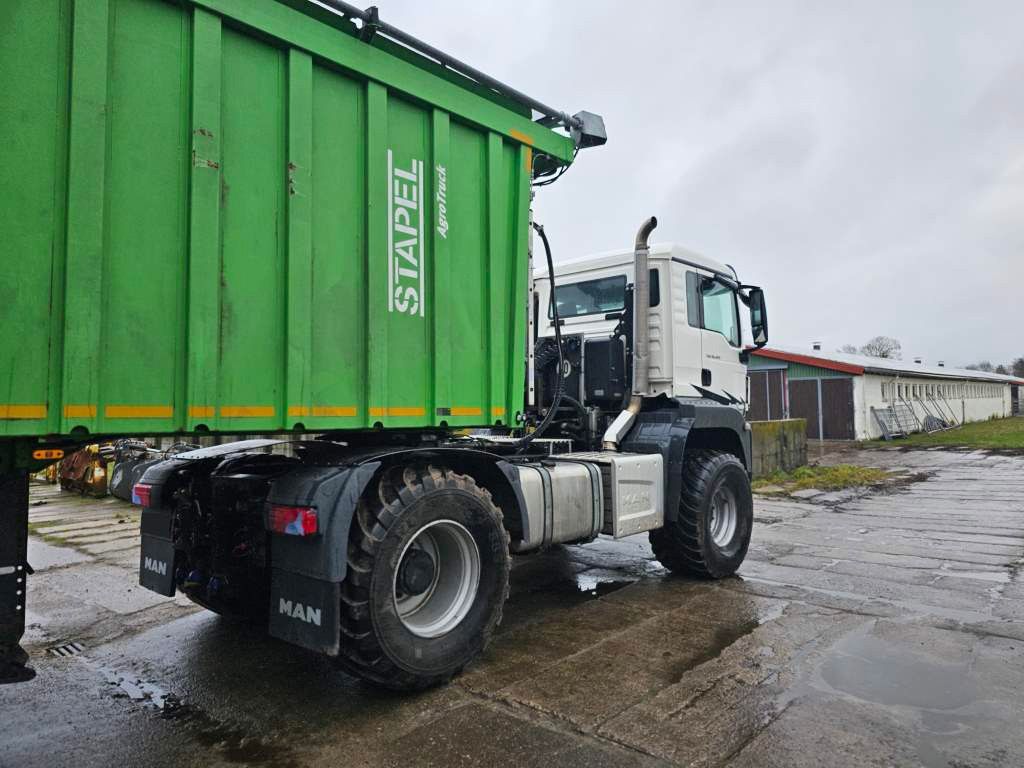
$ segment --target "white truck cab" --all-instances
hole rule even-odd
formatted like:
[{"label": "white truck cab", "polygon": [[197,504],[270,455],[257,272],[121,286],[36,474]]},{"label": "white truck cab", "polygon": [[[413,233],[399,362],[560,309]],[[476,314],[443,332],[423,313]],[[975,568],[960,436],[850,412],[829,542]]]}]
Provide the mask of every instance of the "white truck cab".
[{"label": "white truck cab", "polygon": [[[740,282],[734,268],[673,244],[651,244],[649,255],[650,280],[649,341],[649,396],[685,397],[714,396],[744,411],[748,400],[744,348],[755,341],[743,338],[739,302]],[[555,281],[562,335],[579,334],[585,339],[606,339],[613,331],[625,306],[627,285],[634,283],[634,251],[620,249],[555,264]],[[550,282],[545,268],[534,273],[536,304],[537,337],[552,337],[554,332]]]}]

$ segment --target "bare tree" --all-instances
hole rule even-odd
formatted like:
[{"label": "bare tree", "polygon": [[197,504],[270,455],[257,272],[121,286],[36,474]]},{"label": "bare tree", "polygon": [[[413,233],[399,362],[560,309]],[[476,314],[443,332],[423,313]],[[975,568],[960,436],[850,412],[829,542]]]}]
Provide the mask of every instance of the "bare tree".
[{"label": "bare tree", "polygon": [[1013,361],[1012,366],[1012,374],[1017,377],[1024,378],[1024,357],[1018,357]]},{"label": "bare tree", "polygon": [[859,352],[858,348],[854,345],[850,344],[843,344],[837,351],[841,353],[852,354],[858,354]]},{"label": "bare tree", "polygon": [[999,364],[995,366],[994,372],[997,374],[1005,375],[1009,374],[1009,368],[1005,365]]},{"label": "bare tree", "polygon": [[993,365],[988,361],[982,361],[965,366],[967,370],[971,370],[992,373],[994,369]]},{"label": "bare tree", "polygon": [[891,359],[901,359],[901,345],[899,341],[893,338],[885,336],[876,336],[863,345],[860,350],[861,354],[872,357]]}]

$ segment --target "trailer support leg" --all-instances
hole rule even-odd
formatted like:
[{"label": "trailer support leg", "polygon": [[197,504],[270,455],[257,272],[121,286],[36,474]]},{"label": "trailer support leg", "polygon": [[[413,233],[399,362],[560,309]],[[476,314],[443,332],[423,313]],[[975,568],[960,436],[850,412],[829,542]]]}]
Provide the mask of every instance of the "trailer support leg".
[{"label": "trailer support leg", "polygon": [[26,579],[31,570],[27,562],[29,488],[27,471],[0,474],[0,684],[28,681],[35,676],[35,671],[27,665],[28,656],[20,644],[25,627]]}]

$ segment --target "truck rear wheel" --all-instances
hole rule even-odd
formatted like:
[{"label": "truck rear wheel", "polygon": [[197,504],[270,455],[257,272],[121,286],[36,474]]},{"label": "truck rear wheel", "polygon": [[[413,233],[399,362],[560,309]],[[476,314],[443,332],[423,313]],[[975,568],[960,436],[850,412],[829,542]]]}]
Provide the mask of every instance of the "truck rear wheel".
[{"label": "truck rear wheel", "polygon": [[471,478],[442,467],[398,467],[386,473],[379,483],[377,498],[361,500],[351,526],[348,556],[348,571],[341,593],[341,646],[338,661],[344,669],[373,684],[396,690],[416,690],[447,682],[483,651],[500,619],[508,590],[510,557],[501,511],[495,506],[489,493]]},{"label": "truck rear wheel", "polygon": [[732,454],[718,451],[700,450],[687,454],[684,466],[684,476],[677,519],[648,534],[656,558],[665,566],[675,573],[718,579],[732,575],[744,560],[749,544],[753,520],[752,498],[749,479],[742,463]]}]

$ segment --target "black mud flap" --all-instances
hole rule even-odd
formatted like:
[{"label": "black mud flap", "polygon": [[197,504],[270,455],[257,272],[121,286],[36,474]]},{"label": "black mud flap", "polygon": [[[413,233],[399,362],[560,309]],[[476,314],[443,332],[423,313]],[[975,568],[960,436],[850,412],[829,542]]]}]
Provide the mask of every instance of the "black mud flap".
[{"label": "black mud flap", "polygon": [[331,656],[338,656],[340,639],[339,616],[340,584],[316,579],[275,568],[272,573],[270,604],[269,634],[274,637]]},{"label": "black mud flap", "polygon": [[175,568],[175,550],[172,541],[143,533],[140,554],[139,579],[140,585],[161,595],[171,596],[175,594],[174,574]]}]

